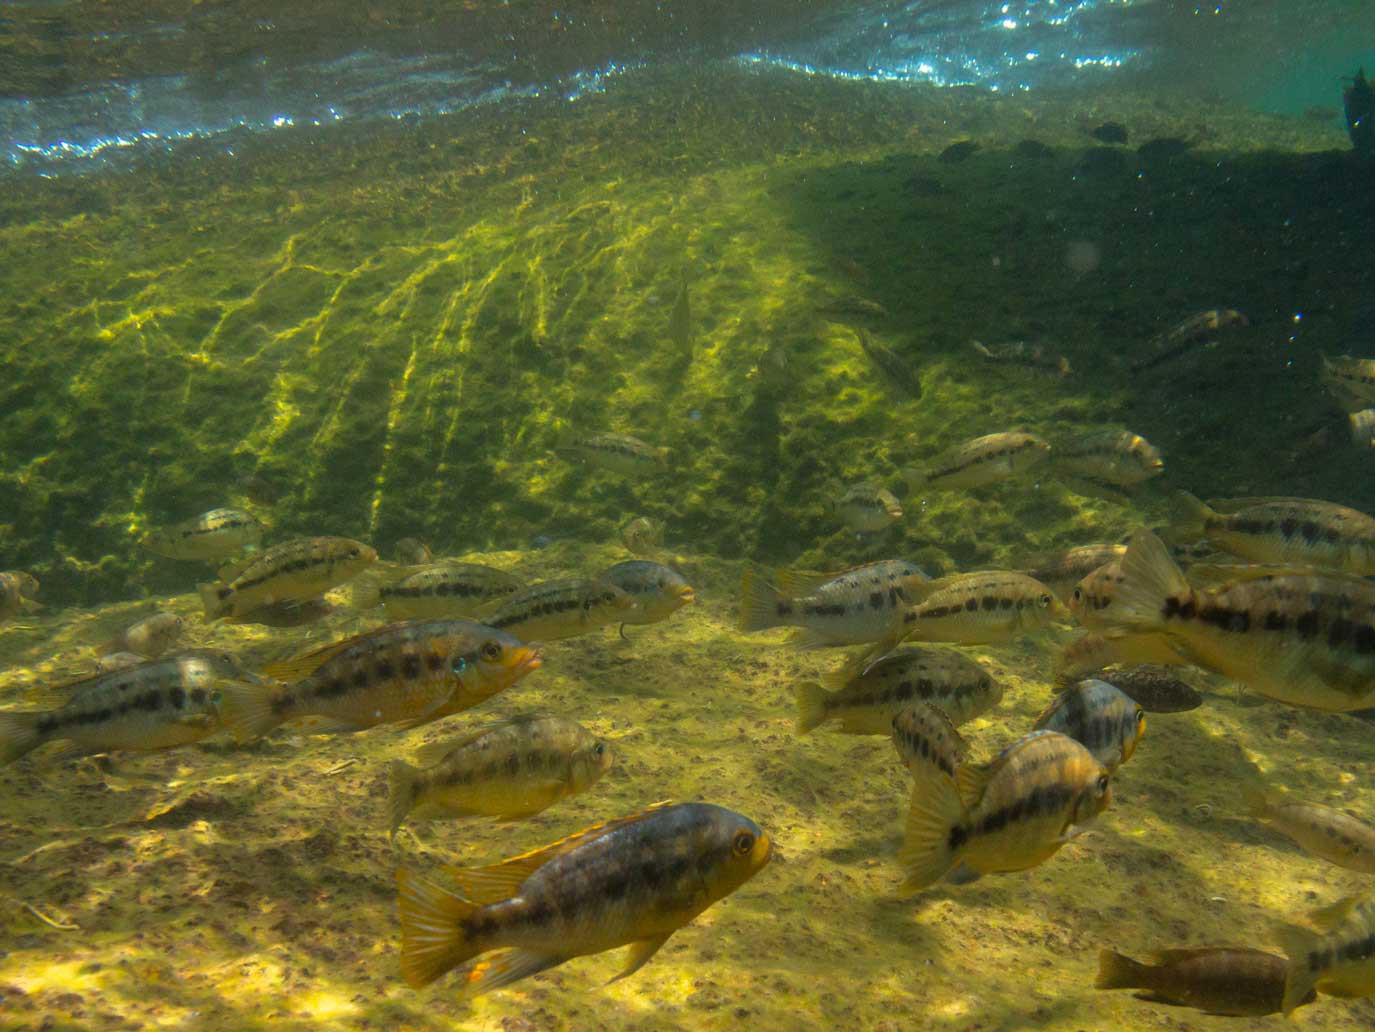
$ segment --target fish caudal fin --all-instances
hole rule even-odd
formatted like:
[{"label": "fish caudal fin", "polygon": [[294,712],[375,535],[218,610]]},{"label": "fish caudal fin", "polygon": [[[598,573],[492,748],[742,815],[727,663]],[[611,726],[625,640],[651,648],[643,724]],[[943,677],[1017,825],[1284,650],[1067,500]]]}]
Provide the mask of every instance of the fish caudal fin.
[{"label": "fish caudal fin", "polygon": [[1128,630],[1141,632],[1162,630],[1163,621],[1162,610],[1168,598],[1192,597],[1192,589],[1160,538],[1151,531],[1142,529],[1132,535],[1126,553],[1121,562],[1122,580],[1112,607],[1114,631]]},{"label": "fish caudal fin", "polygon": [[388,810],[391,836],[395,836],[396,832],[407,817],[414,805],[417,793],[420,769],[401,760],[393,760],[389,768],[389,789]]},{"label": "fish caudal fin", "polygon": [[464,926],[466,920],[480,905],[424,880],[406,868],[398,868],[396,875],[399,895],[398,904],[402,932],[401,953],[401,970],[408,984],[417,988],[433,982],[449,970],[482,952],[482,947],[469,944]]},{"label": "fish caudal fin", "polygon": [[237,742],[244,743],[258,739],[293,715],[290,707],[277,705],[279,688],[270,682],[257,683],[230,683],[222,686],[219,713],[222,727],[232,734]]},{"label": "fish caudal fin", "polygon": [[1101,949],[1099,953],[1099,963],[1097,976],[1094,985],[1098,989],[1139,988],[1149,988],[1149,966],[1140,963],[1109,949]]},{"label": "fish caudal fin", "polygon": [[1218,513],[1208,505],[1188,492],[1179,490],[1176,495],[1178,513],[1171,525],[1171,530],[1181,541],[1195,541],[1205,537],[1211,523],[1218,519]]},{"label": "fish caudal fin", "polygon": [[224,588],[222,583],[199,583],[197,587],[205,612],[205,618],[209,621],[218,620],[228,614],[230,608],[220,593]]},{"label": "fish caudal fin", "polygon": [[783,599],[770,574],[766,569],[750,566],[743,572],[741,584],[741,604],[739,627],[742,631],[755,631],[768,629],[783,625],[778,616],[779,604]]},{"label": "fish caudal fin", "polygon": [[9,711],[0,713],[0,766],[11,763],[23,757],[43,743],[44,737],[38,729],[39,719],[44,715],[40,712]]},{"label": "fish caudal fin", "polygon": [[796,686],[794,690],[797,706],[796,732],[800,735],[804,735],[826,721],[827,717],[825,703],[830,694],[817,682],[805,682]]},{"label": "fish caudal fin", "polygon": [[928,771],[924,777],[917,769],[917,774],[910,801],[904,841],[897,858],[907,874],[900,891],[913,892],[935,883],[950,871],[958,859],[957,850],[951,848],[951,829],[963,822],[966,815],[954,780]]},{"label": "fish caudal fin", "polygon": [[1309,955],[1322,948],[1321,936],[1307,929],[1293,925],[1280,925],[1275,930],[1275,938],[1288,957],[1288,969],[1285,981],[1282,1010],[1286,1017],[1307,1000],[1315,988],[1317,980],[1322,973],[1321,969],[1315,971],[1308,962]]}]

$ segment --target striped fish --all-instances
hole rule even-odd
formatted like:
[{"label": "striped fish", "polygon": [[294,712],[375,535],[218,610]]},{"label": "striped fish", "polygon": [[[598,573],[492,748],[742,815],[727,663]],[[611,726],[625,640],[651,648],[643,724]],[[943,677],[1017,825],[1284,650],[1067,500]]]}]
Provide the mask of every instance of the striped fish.
[{"label": "striped fish", "polygon": [[381,605],[392,620],[431,619],[472,616],[485,608],[511,596],[523,586],[520,580],[509,573],[480,564],[453,562],[440,562],[410,572],[394,583],[383,583],[377,570],[369,571],[352,584],[352,601],[355,608],[368,609]]},{"label": "striped fish", "polygon": [[265,528],[261,520],[246,511],[230,508],[218,508],[165,528],[151,530],[141,541],[142,546],[155,554],[169,558],[187,560],[219,561],[256,548],[260,545]]},{"label": "striped fish", "polygon": [[1111,637],[1095,632],[1091,632],[1069,642],[1057,654],[1054,664],[1054,678],[1058,684],[1071,684],[1089,675],[1117,665],[1132,666],[1146,664],[1161,666],[1188,665],[1190,661],[1162,634],[1125,634],[1115,627]]},{"label": "striped fish", "polygon": [[915,782],[910,802],[905,840],[898,857],[907,874],[903,891],[921,890],[946,876],[960,884],[989,873],[1019,871],[1039,865],[1060,849],[1083,824],[1111,805],[1108,771],[1079,743],[1054,731],[1034,731],[1010,746],[988,766],[961,765],[952,779],[934,765],[911,764]]},{"label": "striped fish", "polygon": [[1193,588],[1186,580],[1157,536],[1143,529],[1132,536],[1122,567],[1124,578],[1110,612],[1115,626],[1107,636],[1161,635],[1193,664],[1241,682],[1263,696],[1294,705],[1329,711],[1351,711],[1375,706],[1375,583],[1337,573],[1285,572],[1266,567],[1208,587]]},{"label": "striped fish", "polygon": [[839,720],[839,730],[847,733],[889,734],[894,716],[914,702],[928,703],[940,709],[956,727],[996,707],[1003,697],[1003,686],[992,678],[977,662],[954,650],[906,646],[872,663],[850,663],[825,679],[836,690],[828,691],[819,683],[802,683],[796,689],[798,734],[804,734],[830,720]]},{"label": "striped fish", "polygon": [[1145,710],[1120,690],[1106,681],[1089,679],[1059,691],[1056,697],[1034,723],[1033,729],[1057,731],[1079,742],[1111,773],[1131,757],[1146,728]]},{"label": "striped fish", "polygon": [[102,656],[120,652],[129,652],[151,659],[162,655],[176,640],[182,632],[184,622],[182,618],[173,614],[160,612],[140,620],[96,647],[96,655]]},{"label": "striped fish", "polygon": [[516,592],[485,618],[490,626],[509,632],[523,640],[542,642],[563,639],[597,630],[609,624],[625,620],[633,611],[636,601],[620,588],[603,580],[565,579],[538,583]]},{"label": "striped fish", "polygon": [[1123,580],[1121,559],[1113,559],[1084,576],[1074,587],[1068,602],[1068,608],[1079,624],[1090,630],[1105,630],[1113,625],[1109,609]]},{"label": "striped fish", "polygon": [[870,482],[863,482],[846,487],[832,487],[834,494],[828,504],[829,511],[854,533],[878,533],[903,517],[903,511],[895,496],[880,485]]},{"label": "striped fish", "polygon": [[922,469],[904,469],[902,474],[912,492],[924,489],[957,490],[984,487],[1007,479],[1033,468],[1047,459],[1052,447],[1043,439],[1033,434],[1022,432],[1002,432],[975,438],[946,451]]},{"label": "striped fish", "polygon": [[[1185,492],[1178,493],[1185,512],[1173,530],[1184,539],[1203,538],[1218,548],[1258,563],[1277,563],[1320,566],[1364,576],[1375,575],[1375,519],[1357,510],[1326,501],[1295,498],[1267,498],[1219,500],[1207,505]],[[1213,506],[1228,510],[1224,514]]]},{"label": "striped fish", "polygon": [[207,620],[230,619],[235,620],[253,611],[278,602],[308,601],[357,575],[377,560],[377,553],[371,547],[351,539],[336,537],[316,537],[292,540],[269,548],[247,559],[220,569],[218,583],[198,585]]},{"label": "striped fish", "polygon": [[424,986],[450,970],[492,950],[510,949],[497,959],[478,962],[466,971],[462,988],[469,993],[487,992],[573,959],[630,944],[628,961],[616,980],[637,972],[679,928],[753,877],[770,860],[771,842],[753,821],[718,806],[699,802],[660,806],[594,827],[544,848],[483,869],[446,869],[462,890],[462,896],[421,879],[403,866],[397,873],[402,934],[401,969],[409,985]]},{"label": "striped fish", "polygon": [[1058,475],[1065,475],[1115,487],[1131,487],[1162,473],[1164,466],[1159,450],[1139,435],[1126,431],[1105,430],[1080,436],[1066,441],[1056,441],[1050,463],[1052,471]]},{"label": "striped fish", "polygon": [[1190,345],[1218,330],[1235,326],[1244,327],[1249,326],[1249,320],[1244,314],[1236,310],[1223,308],[1202,311],[1185,319],[1153,338],[1145,344],[1139,356],[1130,363],[1131,370],[1139,372],[1149,369],[1188,350]]},{"label": "striped fish", "polygon": [[1333,808],[1270,795],[1256,785],[1243,786],[1243,795],[1250,813],[1255,819],[1268,823],[1308,852],[1340,867],[1368,874],[1375,874],[1375,826]]},{"label": "striped fish", "polygon": [[1286,1016],[1309,999],[1313,990],[1345,998],[1375,996],[1375,897],[1365,895],[1351,897],[1310,914],[1309,919],[1318,931],[1296,926],[1281,926],[1276,929],[1276,937],[1288,956],[1289,964],[1282,1007]]},{"label": "striped fish", "polygon": [[286,721],[309,716],[323,718],[312,731],[355,731],[385,724],[413,727],[468,709],[513,685],[541,664],[539,651],[492,627],[457,619],[397,623],[335,642],[298,657],[266,667],[263,672],[287,685],[260,684],[225,690],[221,708],[224,723],[240,742],[256,739]]},{"label": "striped fish", "polygon": [[685,605],[692,603],[695,597],[694,590],[678,572],[662,564],[646,560],[629,560],[614,564],[600,574],[597,579],[615,586],[627,594],[634,602],[634,608],[624,612],[620,617],[622,624],[645,625],[663,621]]},{"label": "striped fish", "polygon": [[921,600],[903,612],[897,631],[899,637],[920,641],[980,644],[1006,642],[1021,633],[1028,633],[1045,628],[1055,619],[1069,614],[1045,585],[1024,574],[1008,571],[984,571],[957,575],[929,583]]},{"label": "striped fish", "polygon": [[654,446],[628,434],[606,432],[589,434],[567,433],[560,442],[560,448],[578,455],[587,463],[616,474],[629,477],[649,475],[661,472],[668,468],[668,449]]},{"label": "striped fish", "polygon": [[1138,664],[1104,674],[1103,678],[1138,704],[1148,713],[1171,713],[1189,711],[1202,705],[1203,699],[1198,691],[1178,678],[1169,668],[1148,664]]},{"label": "striped fish", "polygon": [[1067,603],[1074,587],[1086,576],[1106,564],[1120,558],[1127,551],[1124,544],[1091,544],[1071,548],[1042,560],[1034,568],[1021,571],[1049,587],[1059,599]]},{"label": "striped fish", "polygon": [[150,661],[98,674],[55,691],[71,693],[66,704],[48,711],[0,711],[0,765],[10,763],[48,742],[61,741],[67,745],[56,759],[101,752],[161,750],[199,741],[221,729],[222,693],[235,685],[255,683],[259,680],[243,670],[231,656],[211,650],[196,650],[172,657]]},{"label": "striped fish", "polygon": [[740,629],[748,632],[784,626],[800,627],[804,633],[794,638],[795,645],[805,648],[878,642],[892,636],[905,608],[921,596],[929,579],[916,565],[904,560],[882,560],[832,575],[806,574],[748,566],[742,577]]},{"label": "striped fish", "polygon": [[419,755],[424,770],[400,760],[391,762],[389,806],[392,834],[407,819],[444,819],[471,816],[488,816],[511,820],[537,815],[558,800],[590,789],[612,765],[612,754],[609,745],[572,720],[554,716],[522,716],[481,729],[461,738],[442,740],[424,748]]},{"label": "striped fish", "polygon": [[944,712],[926,703],[916,702],[909,704],[895,714],[891,721],[890,733],[896,750],[903,764],[910,769],[916,764],[934,768],[945,777],[954,779],[957,768],[963,764],[967,751],[967,745]]}]

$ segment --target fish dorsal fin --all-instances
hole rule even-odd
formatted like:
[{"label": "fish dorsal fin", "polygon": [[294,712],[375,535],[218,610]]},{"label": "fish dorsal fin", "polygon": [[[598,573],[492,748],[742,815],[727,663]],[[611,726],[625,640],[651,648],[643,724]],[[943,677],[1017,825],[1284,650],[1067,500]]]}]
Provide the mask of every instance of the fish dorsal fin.
[{"label": "fish dorsal fin", "polygon": [[260,553],[256,552],[247,552],[229,560],[217,570],[217,576],[220,581],[227,585],[242,573],[254,561],[258,558]]},{"label": "fish dorsal fin", "polygon": [[1311,505],[1313,500],[1286,496],[1255,496],[1253,497],[1219,498],[1207,499],[1207,505],[1220,513],[1234,513],[1249,507],[1261,505],[1284,504],[1298,504]]},{"label": "fish dorsal fin", "polygon": [[967,810],[973,809],[982,797],[990,780],[1000,764],[1001,760],[996,760],[992,763],[980,765],[967,764],[959,767],[955,773],[956,782],[962,806]]},{"label": "fish dorsal fin", "polygon": [[784,569],[771,570],[772,580],[781,595],[793,598],[810,595],[821,585],[841,575],[811,571],[803,571]]},{"label": "fish dorsal fin", "polygon": [[296,682],[309,676],[325,663],[356,643],[359,636],[353,636],[337,642],[330,643],[298,656],[267,665],[263,669],[263,673],[270,677],[283,682]]},{"label": "fish dorsal fin", "polygon": [[443,760],[452,752],[496,731],[518,725],[529,723],[538,718],[532,714],[523,714],[508,719],[490,722],[457,734],[421,745],[414,754],[414,762],[423,767],[431,767]]},{"label": "fish dorsal fin", "polygon": [[665,807],[671,805],[671,801],[662,801],[634,814],[598,823],[543,847],[487,867],[469,868],[447,866],[442,870],[457,882],[465,896],[480,903],[494,903],[511,898],[526,879],[546,863],[602,835],[637,822]]}]

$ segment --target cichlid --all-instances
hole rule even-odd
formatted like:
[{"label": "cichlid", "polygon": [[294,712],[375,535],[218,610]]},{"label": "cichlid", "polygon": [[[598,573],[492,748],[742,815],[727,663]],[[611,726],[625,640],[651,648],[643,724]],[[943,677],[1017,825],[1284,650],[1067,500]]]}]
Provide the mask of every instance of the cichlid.
[{"label": "cichlid", "polygon": [[1112,638],[1093,631],[1069,642],[1057,654],[1054,665],[1054,676],[1057,683],[1070,684],[1112,666],[1150,664],[1158,666],[1188,665],[1190,661],[1178,651],[1163,634],[1119,634],[1115,628]]},{"label": "cichlid", "polygon": [[914,702],[928,703],[940,709],[956,727],[996,707],[1003,697],[1003,688],[977,662],[954,650],[905,646],[871,664],[850,663],[825,679],[836,690],[828,692],[821,684],[804,683],[797,686],[797,732],[802,735],[831,720],[839,720],[839,730],[848,733],[889,734],[894,716]]},{"label": "cichlid", "polygon": [[523,587],[522,581],[509,573],[480,564],[452,562],[441,562],[411,572],[394,583],[383,583],[377,570],[370,570],[352,584],[352,601],[355,608],[368,609],[381,605],[391,620],[432,619],[471,616],[509,597]]},{"label": "cichlid", "polygon": [[1317,930],[1288,925],[1277,927],[1275,935],[1289,958],[1282,1009],[1286,1016],[1309,999],[1314,989],[1324,993],[1345,998],[1375,995],[1375,898],[1367,895],[1351,897],[1312,913],[1309,918]]},{"label": "cichlid", "polygon": [[395,549],[396,561],[400,564],[408,566],[420,566],[433,564],[435,560],[431,548],[421,540],[411,537],[406,537],[396,542]]},{"label": "cichlid", "polygon": [[1165,468],[1159,450],[1139,435],[1126,431],[1107,430],[1083,435],[1067,441],[1057,441],[1050,459],[1051,468],[1054,473],[1114,487],[1131,487],[1162,473]]},{"label": "cichlid", "polygon": [[148,660],[144,656],[134,653],[118,651],[100,656],[96,662],[96,673],[105,673],[140,665]]},{"label": "cichlid", "polygon": [[1089,574],[1125,554],[1125,544],[1092,544],[1071,548],[1044,559],[1033,568],[1022,571],[1050,588],[1060,600],[1067,602],[1075,585]]},{"label": "cichlid", "polygon": [[36,597],[39,591],[39,581],[27,572],[8,571],[0,573],[0,621],[10,619],[19,614],[26,606],[37,607]]},{"label": "cichlid", "polygon": [[187,560],[220,561],[256,548],[260,545],[265,528],[261,520],[246,511],[230,508],[218,508],[165,528],[150,531],[140,542],[145,549],[168,558]]},{"label": "cichlid", "polygon": [[[1153,965],[1140,963],[1109,949],[1101,950],[1095,988],[1102,990],[1126,988],[1145,990],[1135,995],[1144,1001],[1190,1007],[1208,1014],[1228,1016],[1262,1016],[1279,1012],[1282,1008],[1288,965],[1284,958],[1255,949],[1230,947],[1171,948],[1152,954]],[[1311,991],[1296,1006],[1314,1001],[1317,994]]]},{"label": "cichlid", "polygon": [[1243,786],[1243,796],[1252,817],[1269,824],[1308,852],[1338,866],[1368,874],[1375,874],[1375,826],[1333,808],[1272,795],[1255,785]]},{"label": "cichlid", "polygon": [[1200,312],[1183,320],[1150,340],[1143,348],[1141,355],[1130,363],[1132,371],[1143,371],[1181,354],[1194,342],[1218,330],[1234,326],[1246,327],[1250,325],[1247,317],[1241,312],[1231,309],[1213,309]]},{"label": "cichlid", "polygon": [[1203,538],[1218,548],[1258,563],[1280,563],[1321,566],[1363,576],[1375,574],[1375,519],[1354,509],[1330,502],[1295,498],[1267,498],[1220,500],[1207,505],[1185,492],[1178,493],[1186,514],[1173,528],[1177,534],[1187,539]]},{"label": "cichlid", "polygon": [[1110,613],[1106,612],[1110,607],[1123,580],[1121,559],[1114,559],[1087,574],[1075,585],[1068,602],[1068,608],[1079,624],[1090,630],[1104,630],[1113,626]]},{"label": "cichlid", "polygon": [[286,685],[259,684],[232,688],[225,691],[221,709],[224,723],[240,742],[256,739],[286,721],[308,716],[325,718],[314,730],[356,731],[388,723],[411,728],[469,708],[511,686],[541,665],[539,652],[496,628],[457,619],[397,623],[338,641],[295,658],[263,668],[264,673]]},{"label": "cichlid", "polygon": [[1051,453],[1051,445],[1037,435],[1021,432],[1004,432],[984,436],[968,441],[948,450],[932,461],[923,470],[905,469],[902,474],[913,492],[926,488],[952,490],[977,488],[993,484],[1024,472],[1045,461]]},{"label": "cichlid", "polygon": [[619,587],[601,580],[565,579],[534,584],[513,594],[497,609],[485,618],[488,625],[510,632],[523,640],[542,642],[567,638],[597,630],[609,624],[625,620],[633,611],[635,600]]},{"label": "cichlid", "polygon": [[1362,410],[1375,402],[1375,359],[1355,358],[1348,356],[1340,356],[1334,359],[1323,355],[1321,378],[1340,402],[1350,410]]},{"label": "cichlid", "polygon": [[664,522],[644,517],[637,517],[628,522],[622,530],[622,540],[626,548],[633,554],[640,556],[653,555],[662,544],[664,532]]},{"label": "cichlid", "polygon": [[952,779],[935,765],[911,764],[915,782],[910,802],[905,839],[898,858],[908,875],[901,889],[914,892],[948,875],[957,883],[974,880],[984,874],[1024,870],[1039,865],[1059,850],[1082,826],[1112,803],[1108,771],[1079,743],[1054,731],[1035,731],[1009,746],[989,766],[962,765]]},{"label": "cichlid", "polygon": [[1111,610],[1114,627],[1107,636],[1164,635],[1170,646],[1192,663],[1239,681],[1263,696],[1298,706],[1339,712],[1363,709],[1375,704],[1375,583],[1337,573],[1276,571],[1268,566],[1209,587],[1195,588],[1188,583],[1157,536],[1144,529],[1133,535],[1122,565],[1124,576]]},{"label": "cichlid", "polygon": [[1063,355],[1054,354],[1043,345],[1020,341],[1013,341],[988,346],[977,340],[971,340],[970,345],[974,352],[988,363],[1014,369],[1051,376],[1062,379],[1069,376],[1072,371],[1069,360]]},{"label": "cichlid", "polygon": [[591,465],[624,476],[640,476],[658,473],[668,469],[668,449],[656,447],[628,434],[607,432],[590,434],[568,433],[560,441],[560,448],[575,454]]},{"label": "cichlid", "polygon": [[923,702],[913,702],[896,712],[890,723],[890,734],[900,759],[909,770],[915,765],[934,768],[943,776],[953,779],[957,770],[964,762],[968,746],[955,729],[949,718],[941,709]]},{"label": "cichlid", "polygon": [[1146,715],[1142,707],[1110,683],[1094,678],[1059,690],[1057,696],[1032,725],[1035,730],[1045,729],[1062,733],[1080,743],[1111,773],[1131,757],[1146,728]]},{"label": "cichlid", "polygon": [[137,622],[96,647],[96,654],[100,656],[122,652],[134,653],[149,659],[157,658],[169,648],[181,634],[184,624],[182,617],[160,611]]},{"label": "cichlid", "polygon": [[880,485],[870,482],[863,482],[846,487],[836,486],[832,488],[833,496],[828,503],[829,511],[848,528],[857,533],[877,533],[887,528],[902,517],[903,511],[895,496]]},{"label": "cichlid", "polygon": [[560,717],[522,716],[481,729],[463,737],[443,740],[420,751],[423,769],[399,760],[391,762],[389,808],[392,834],[406,819],[442,819],[485,815],[510,820],[536,815],[561,799],[590,789],[612,765],[612,753],[609,745],[572,720]]},{"label": "cichlid", "polygon": [[61,758],[112,751],[155,751],[199,741],[221,729],[222,693],[237,685],[251,685],[259,680],[243,670],[231,656],[211,650],[198,650],[97,674],[65,687],[71,694],[64,706],[48,711],[0,711],[0,765],[10,763],[47,742],[66,741]]},{"label": "cichlid", "polygon": [[618,587],[634,601],[634,608],[624,612],[621,617],[622,624],[642,625],[656,623],[667,619],[680,608],[693,602],[695,598],[694,590],[678,572],[662,564],[646,560],[630,560],[617,563],[598,575],[598,580]]},{"label": "cichlid", "polygon": [[770,860],[771,842],[753,821],[720,807],[702,803],[664,805],[593,827],[546,847],[482,869],[446,869],[462,890],[461,896],[423,880],[403,867],[397,873],[402,934],[401,965],[406,982],[418,988],[488,951],[507,949],[500,957],[472,965],[465,974],[463,989],[474,994],[504,986],[578,957],[630,944],[626,966],[613,981],[636,973],[679,928],[753,877]]},{"label": "cichlid", "polygon": [[377,560],[377,553],[371,547],[351,539],[336,537],[316,537],[292,540],[269,548],[247,559],[221,568],[218,583],[198,585],[208,620],[229,619],[233,621],[253,611],[278,602],[310,600],[359,574]]},{"label": "cichlid", "polygon": [[748,632],[784,626],[800,627],[804,633],[794,640],[802,648],[880,642],[893,634],[904,610],[919,596],[930,579],[915,565],[905,560],[884,560],[850,569],[839,574],[807,574],[749,566],[742,575],[740,629]]},{"label": "cichlid", "polygon": [[1116,669],[1102,675],[1104,679],[1137,703],[1148,713],[1169,713],[1189,711],[1202,705],[1203,698],[1198,691],[1174,675],[1169,668],[1148,664],[1142,664]]},{"label": "cichlid", "polygon": [[1028,633],[1047,627],[1054,619],[1067,615],[1065,609],[1045,585],[1024,574],[1008,571],[985,571],[951,576],[925,585],[922,598],[903,612],[897,633],[900,638],[963,644],[1004,643],[1020,633]]},{"label": "cichlid", "polygon": [[258,607],[235,618],[234,622],[241,624],[255,624],[277,628],[291,628],[315,623],[340,610],[340,608],[328,602],[321,596],[306,600],[283,600]]}]

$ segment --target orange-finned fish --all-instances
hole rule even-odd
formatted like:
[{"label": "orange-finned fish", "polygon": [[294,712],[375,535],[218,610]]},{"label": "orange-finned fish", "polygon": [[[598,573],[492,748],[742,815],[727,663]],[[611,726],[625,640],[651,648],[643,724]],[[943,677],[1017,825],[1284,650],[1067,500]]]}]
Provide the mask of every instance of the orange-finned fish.
[{"label": "orange-finned fish", "polygon": [[540,665],[540,653],[503,631],[464,620],[433,620],[394,624],[348,638],[264,669],[267,676],[292,683],[281,686],[262,684],[226,689],[221,708],[225,724],[240,741],[252,740],[284,722],[306,716],[325,718],[315,729],[354,731],[389,723],[412,727],[470,708],[511,686]]},{"label": "orange-finned fish", "polygon": [[614,980],[629,976],[646,964],[674,932],[755,875],[771,858],[771,841],[752,820],[718,806],[701,803],[660,805],[631,816],[598,825],[546,847],[487,868],[446,870],[461,889],[462,896],[425,881],[404,867],[397,871],[402,932],[401,967],[408,984],[418,988],[488,951],[507,949],[499,958],[476,963],[465,974],[464,989],[475,994],[504,986],[577,957],[628,945],[632,946],[626,966]]}]

